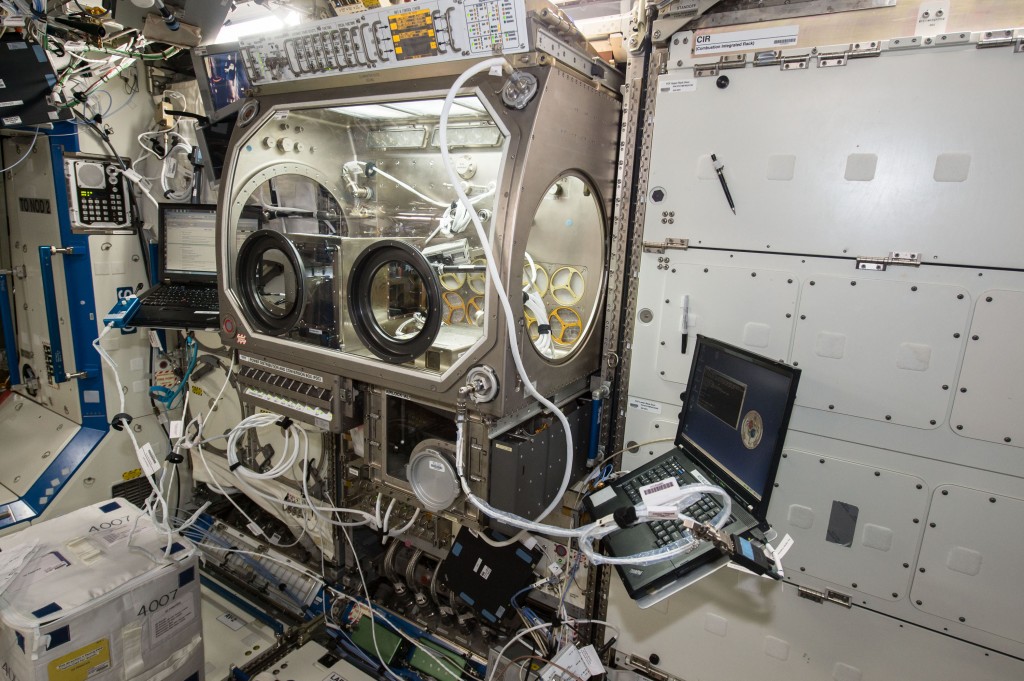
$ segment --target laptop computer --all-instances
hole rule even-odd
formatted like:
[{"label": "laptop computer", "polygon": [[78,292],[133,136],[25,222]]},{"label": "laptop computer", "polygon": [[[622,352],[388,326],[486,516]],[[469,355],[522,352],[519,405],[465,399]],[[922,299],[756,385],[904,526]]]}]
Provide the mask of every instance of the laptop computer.
[{"label": "laptop computer", "polygon": [[[768,530],[766,516],[800,376],[800,370],[717,340],[698,335],[673,450],[644,464],[584,499],[585,506],[594,517],[603,517],[621,507],[634,505],[641,502],[640,487],[673,478],[681,485],[706,482],[724,488],[732,499],[732,513],[723,529],[737,536],[758,528]],[[729,559],[708,542],[702,542],[693,552],[649,565],[616,566],[628,594],[644,609],[727,564]],[[608,555],[625,556],[666,546],[682,537],[683,526],[674,520],[639,524],[613,533],[602,542]],[[714,495],[704,495],[686,511],[698,521],[710,522],[722,508]]]},{"label": "laptop computer", "polygon": [[[139,307],[129,321],[131,326],[190,329],[216,329],[219,325],[219,303],[217,281],[216,235],[217,231],[216,204],[161,204],[159,208],[158,261],[159,282],[139,296]],[[239,223],[240,228],[247,231],[259,228],[259,208],[245,210]]]}]

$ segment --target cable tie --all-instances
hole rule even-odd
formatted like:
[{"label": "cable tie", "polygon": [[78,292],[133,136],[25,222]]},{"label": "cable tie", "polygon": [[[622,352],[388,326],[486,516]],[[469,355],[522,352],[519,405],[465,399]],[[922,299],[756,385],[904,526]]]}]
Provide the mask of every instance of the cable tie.
[{"label": "cable tie", "polygon": [[548,324],[538,324],[538,332],[542,335],[551,333],[551,326]]},{"label": "cable tie", "polygon": [[291,427],[294,423],[292,419],[287,416],[284,416],[275,423],[282,428],[282,430],[286,430]]},{"label": "cable tie", "polygon": [[229,471],[233,472],[239,467],[243,464],[239,461],[232,464],[229,467]]}]

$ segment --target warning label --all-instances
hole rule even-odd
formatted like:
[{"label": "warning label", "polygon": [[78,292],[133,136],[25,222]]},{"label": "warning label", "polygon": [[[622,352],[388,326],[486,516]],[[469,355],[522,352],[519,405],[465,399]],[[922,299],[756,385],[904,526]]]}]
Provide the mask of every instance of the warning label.
[{"label": "warning label", "polygon": [[108,639],[102,639],[58,659],[51,661],[48,666],[48,675],[49,681],[86,681],[102,673],[110,668],[110,651]]}]

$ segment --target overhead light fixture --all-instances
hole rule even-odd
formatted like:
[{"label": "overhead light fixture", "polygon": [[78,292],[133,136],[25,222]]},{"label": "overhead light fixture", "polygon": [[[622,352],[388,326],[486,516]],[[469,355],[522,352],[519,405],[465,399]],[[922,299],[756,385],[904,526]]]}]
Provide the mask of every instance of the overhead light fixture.
[{"label": "overhead light fixture", "polygon": [[272,13],[254,18],[240,21],[232,21],[229,15],[230,23],[226,23],[218,34],[215,43],[234,42],[242,37],[275,32],[284,28],[298,25],[301,21],[301,15],[296,10],[289,10],[282,15],[278,13]]}]

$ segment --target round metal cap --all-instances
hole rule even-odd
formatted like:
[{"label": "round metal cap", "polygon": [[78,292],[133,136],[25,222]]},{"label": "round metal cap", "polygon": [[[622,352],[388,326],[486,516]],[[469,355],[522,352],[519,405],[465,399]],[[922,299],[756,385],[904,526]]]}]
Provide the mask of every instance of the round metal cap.
[{"label": "round metal cap", "polygon": [[436,449],[426,447],[413,455],[407,467],[407,478],[416,496],[427,511],[438,512],[449,508],[458,497],[460,489],[455,469],[448,458]]}]

